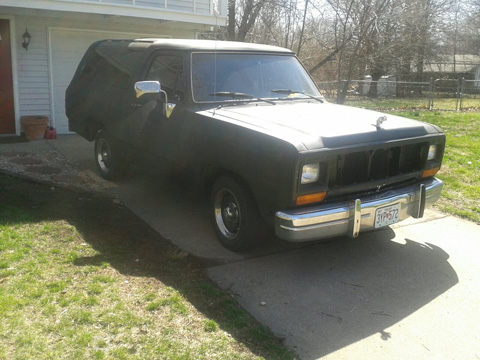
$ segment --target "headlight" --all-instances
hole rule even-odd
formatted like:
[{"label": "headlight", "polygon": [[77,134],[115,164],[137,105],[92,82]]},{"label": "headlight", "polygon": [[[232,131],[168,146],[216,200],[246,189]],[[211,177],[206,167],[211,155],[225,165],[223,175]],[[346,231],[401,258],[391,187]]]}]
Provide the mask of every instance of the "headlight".
[{"label": "headlight", "polygon": [[319,172],[320,168],[319,163],[311,163],[313,164],[308,164],[304,165],[302,169],[301,184],[307,184],[316,182],[319,178]]},{"label": "headlight", "polygon": [[436,158],[437,150],[437,145],[430,145],[429,149],[428,154],[427,160],[434,160]]}]

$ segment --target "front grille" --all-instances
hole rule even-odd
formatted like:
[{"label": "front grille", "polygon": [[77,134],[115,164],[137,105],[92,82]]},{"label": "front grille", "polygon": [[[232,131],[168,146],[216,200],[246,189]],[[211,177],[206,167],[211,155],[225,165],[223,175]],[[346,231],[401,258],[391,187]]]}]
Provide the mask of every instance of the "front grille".
[{"label": "front grille", "polygon": [[336,172],[334,176],[330,178],[329,188],[349,186],[388,178],[411,173],[417,172],[423,169],[428,149],[428,142],[420,143],[369,150],[338,155],[336,159]]}]

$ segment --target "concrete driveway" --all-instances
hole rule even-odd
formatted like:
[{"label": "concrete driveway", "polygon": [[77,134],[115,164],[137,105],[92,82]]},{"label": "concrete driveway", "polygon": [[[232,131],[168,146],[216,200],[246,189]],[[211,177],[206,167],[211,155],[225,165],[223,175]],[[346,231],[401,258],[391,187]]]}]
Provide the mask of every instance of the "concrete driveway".
[{"label": "concrete driveway", "polygon": [[477,225],[451,217],[444,217],[409,225],[363,235],[356,239],[341,239],[288,252],[211,268],[207,272],[219,285],[235,294],[240,304],[263,324],[270,328],[304,359],[463,359],[480,359],[480,229]]},{"label": "concrete driveway", "polygon": [[273,237],[268,238],[263,246],[250,253],[240,254],[233,253],[220,246],[213,233],[203,199],[192,193],[156,178],[136,173],[121,182],[107,185],[94,174],[93,145],[76,136],[62,136],[56,140],[4,145],[0,145],[0,165],[3,156],[19,151],[55,151],[76,165],[80,172],[101,185],[166,238],[182,249],[210,261],[209,277],[234,295],[241,305],[263,324],[267,326],[303,359],[325,358],[330,359],[480,359],[480,225],[431,211],[422,220],[410,220],[381,231],[363,234],[357,239],[341,238],[328,242],[298,245],[287,243]]}]

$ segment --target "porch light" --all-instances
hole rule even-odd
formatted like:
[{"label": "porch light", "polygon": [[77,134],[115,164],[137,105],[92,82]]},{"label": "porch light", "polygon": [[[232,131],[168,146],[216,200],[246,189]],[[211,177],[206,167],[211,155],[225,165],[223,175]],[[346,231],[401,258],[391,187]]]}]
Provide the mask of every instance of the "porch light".
[{"label": "porch light", "polygon": [[22,36],[23,41],[22,43],[22,47],[27,51],[28,51],[28,47],[30,43],[31,37],[31,35],[29,33],[27,27],[26,30],[24,34]]}]

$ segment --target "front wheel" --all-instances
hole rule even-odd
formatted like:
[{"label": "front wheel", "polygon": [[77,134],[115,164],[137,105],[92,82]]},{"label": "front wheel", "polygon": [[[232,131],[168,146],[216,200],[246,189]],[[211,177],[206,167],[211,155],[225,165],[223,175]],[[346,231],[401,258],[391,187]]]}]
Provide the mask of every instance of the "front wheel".
[{"label": "front wheel", "polygon": [[255,201],[246,186],[230,177],[221,177],[215,183],[212,188],[211,195],[211,205],[214,226],[217,236],[222,244],[227,248],[233,251],[239,251],[246,250],[252,247],[256,242],[258,235],[260,219]]},{"label": "front wheel", "polygon": [[118,152],[117,148],[111,139],[108,135],[105,130],[101,130],[96,134],[95,147],[95,161],[99,172],[102,177],[107,180],[112,180],[117,179],[123,175],[124,165]]}]

